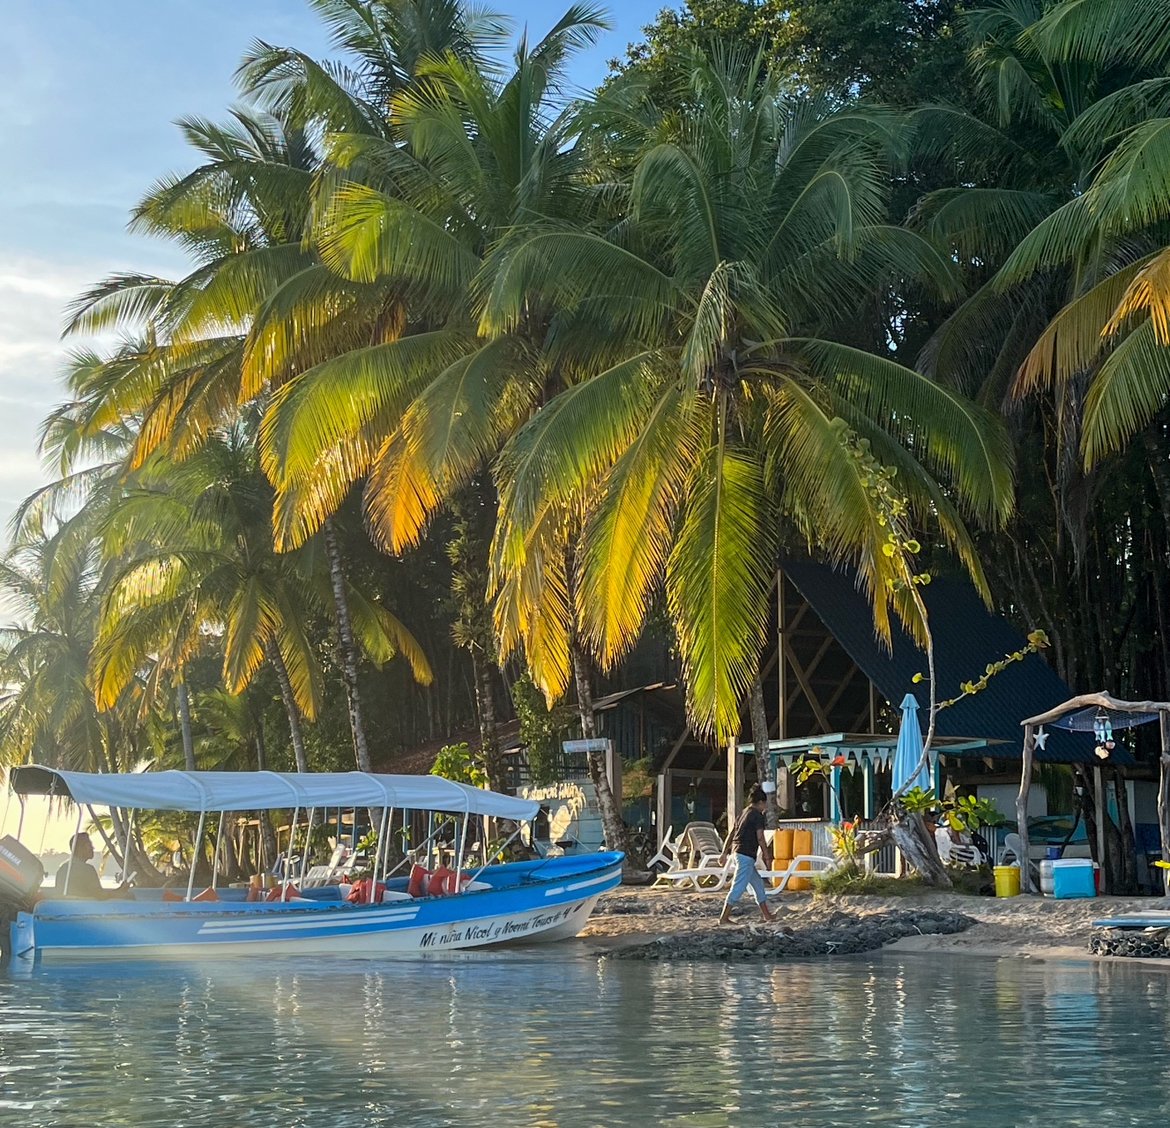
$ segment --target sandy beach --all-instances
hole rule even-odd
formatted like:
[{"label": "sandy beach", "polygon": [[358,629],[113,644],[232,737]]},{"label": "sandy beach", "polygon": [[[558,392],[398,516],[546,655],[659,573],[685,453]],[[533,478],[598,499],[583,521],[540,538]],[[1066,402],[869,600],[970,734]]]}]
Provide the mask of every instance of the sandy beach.
[{"label": "sandy beach", "polygon": [[[777,918],[774,925],[764,925],[749,897],[743,900],[731,925],[721,927],[725,932],[737,929],[804,928],[820,926],[842,912],[861,918],[908,911],[958,912],[978,922],[965,931],[947,935],[909,936],[890,945],[889,950],[954,953],[1039,959],[1096,959],[1087,948],[1093,920],[1128,913],[1170,909],[1169,903],[1151,898],[1103,898],[1059,901],[1030,895],[1003,899],[947,893],[888,896],[821,896],[811,893],[788,893],[769,901]],[[596,950],[605,951],[667,937],[721,931],[718,920],[723,894],[662,889],[621,887],[603,898],[582,935]],[[1170,960],[1146,960],[1142,963],[1170,965]]]}]

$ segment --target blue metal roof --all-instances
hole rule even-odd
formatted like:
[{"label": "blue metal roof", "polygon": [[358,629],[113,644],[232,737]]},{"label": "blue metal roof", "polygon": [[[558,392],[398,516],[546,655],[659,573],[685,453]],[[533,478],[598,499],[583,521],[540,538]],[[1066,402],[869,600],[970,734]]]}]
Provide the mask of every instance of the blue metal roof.
[{"label": "blue metal roof", "polygon": [[[920,701],[924,729],[930,693],[925,682],[913,683],[914,674],[927,672],[925,654],[897,624],[889,648],[875,635],[872,613],[867,597],[857,589],[855,575],[815,561],[786,561],[782,570],[836,639],[886,700],[897,704],[908,691]],[[936,731],[939,736],[982,738],[1005,743],[950,754],[1018,760],[1023,752],[1021,721],[1067,701],[1073,694],[1042,656],[1033,654],[992,678],[987,688],[938,713]],[[922,590],[934,639],[938,696],[944,699],[958,695],[962,683],[982,677],[986,666],[1025,646],[1027,641],[1009,622],[988,610],[968,581],[940,577]],[[1036,761],[1059,763],[1095,763],[1093,735],[1050,729],[1045,749],[1036,748]],[[1120,747],[1113,752],[1109,763],[1134,763],[1131,756]]]}]

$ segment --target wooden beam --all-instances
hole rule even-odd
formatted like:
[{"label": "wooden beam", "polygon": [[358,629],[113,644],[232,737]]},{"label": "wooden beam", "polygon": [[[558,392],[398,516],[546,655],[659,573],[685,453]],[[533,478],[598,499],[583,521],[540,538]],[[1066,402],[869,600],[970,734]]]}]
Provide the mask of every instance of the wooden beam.
[{"label": "wooden beam", "polygon": [[1100,764],[1095,764],[1093,771],[1095,798],[1095,811],[1097,827],[1097,851],[1101,877],[1101,893],[1109,892],[1106,861],[1106,809],[1104,788]]},{"label": "wooden beam", "polygon": [[1035,744],[1035,727],[1030,723],[1025,723],[1021,768],[1020,786],[1016,802],[1017,826],[1021,844],[1022,857],[1020,861],[1021,873],[1021,890],[1026,893],[1033,892],[1028,858],[1029,846],[1027,819],[1027,810]]},{"label": "wooden beam", "polygon": [[[852,663],[851,667],[838,683],[837,688],[824,707],[826,715],[831,715],[834,708],[845,691],[854,683],[856,675],[862,672],[856,663]],[[869,731],[873,733],[874,729],[871,723]]]},{"label": "wooden beam", "polygon": [[678,754],[692,733],[692,726],[688,724],[674,744],[660,768],[660,772],[670,768]]},{"label": "wooden beam", "polygon": [[825,732],[831,731],[831,727],[811,687],[808,683],[804,670],[794,655],[788,654],[789,663],[798,684],[809,702],[817,722]]}]

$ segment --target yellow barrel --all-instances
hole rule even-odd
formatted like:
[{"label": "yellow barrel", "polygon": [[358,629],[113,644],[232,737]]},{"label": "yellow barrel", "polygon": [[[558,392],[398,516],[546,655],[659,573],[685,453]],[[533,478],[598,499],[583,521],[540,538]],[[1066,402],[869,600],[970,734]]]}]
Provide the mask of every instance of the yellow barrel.
[{"label": "yellow barrel", "polygon": [[784,858],[786,866],[793,856],[793,840],[794,832],[790,829],[778,829],[774,831],[773,846],[773,855],[776,862]]},{"label": "yellow barrel", "polygon": [[[793,857],[812,854],[813,832],[806,830],[796,830],[793,834]],[[796,891],[807,890],[811,888],[811,882],[807,879],[794,877],[789,882],[788,887]],[[803,862],[798,865],[798,871],[811,871],[810,863]]]},{"label": "yellow barrel", "polygon": [[1021,895],[1021,880],[1019,867],[1013,866],[994,866],[994,872],[996,898],[1006,898]]},{"label": "yellow barrel", "polygon": [[[792,829],[778,829],[773,832],[773,857],[772,868],[777,871],[784,871],[790,863],[793,855],[792,851],[793,833]],[[773,886],[779,886],[780,878],[772,878]]]}]

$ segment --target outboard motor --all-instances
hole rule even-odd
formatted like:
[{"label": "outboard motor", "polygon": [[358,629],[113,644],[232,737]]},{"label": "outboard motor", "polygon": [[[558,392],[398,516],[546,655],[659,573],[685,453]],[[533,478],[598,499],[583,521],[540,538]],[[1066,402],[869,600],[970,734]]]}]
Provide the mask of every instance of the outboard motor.
[{"label": "outboard motor", "polygon": [[0,838],[0,961],[6,959],[9,953],[10,930],[18,912],[30,909],[44,878],[44,869],[38,857],[10,835]]}]

